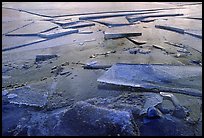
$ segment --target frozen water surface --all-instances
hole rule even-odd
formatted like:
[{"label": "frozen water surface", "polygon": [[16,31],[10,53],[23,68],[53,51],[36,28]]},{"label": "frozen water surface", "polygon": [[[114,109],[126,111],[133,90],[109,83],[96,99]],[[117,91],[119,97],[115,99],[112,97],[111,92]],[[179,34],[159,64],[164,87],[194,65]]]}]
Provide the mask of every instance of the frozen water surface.
[{"label": "frozen water surface", "polygon": [[[98,3],[92,2],[41,2],[37,3],[29,2],[2,2],[2,9],[2,103],[2,134],[16,136],[41,136],[102,135],[126,135],[177,136],[190,135],[202,136],[202,59],[202,2],[130,2],[102,2]],[[166,30],[155,28],[155,25],[174,27],[184,30],[182,34]],[[58,55],[58,58],[35,62],[37,55]],[[128,33],[140,33],[140,35],[128,38]],[[148,114],[150,109],[156,112],[151,119]],[[114,34],[118,39],[105,39],[106,33],[113,38]],[[133,20],[138,17],[149,17],[139,21]],[[170,14],[178,14],[182,16],[172,16],[158,17]],[[68,27],[77,29],[70,34]],[[53,68],[58,69],[56,74]]]}]

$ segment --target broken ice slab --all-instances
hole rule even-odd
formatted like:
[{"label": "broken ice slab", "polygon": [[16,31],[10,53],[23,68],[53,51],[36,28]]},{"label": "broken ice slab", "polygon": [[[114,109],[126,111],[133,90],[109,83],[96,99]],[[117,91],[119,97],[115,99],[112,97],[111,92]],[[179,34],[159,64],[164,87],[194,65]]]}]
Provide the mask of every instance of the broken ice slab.
[{"label": "broken ice slab", "polygon": [[6,79],[10,79],[11,77],[12,76],[8,76],[4,75],[6,76],[2,76],[2,80]]},{"label": "broken ice slab", "polygon": [[57,30],[53,30],[48,32],[38,34],[38,36],[43,37],[41,38],[46,38],[51,39],[57,37],[59,37],[65,35],[76,33],[78,33],[78,30],[76,29],[55,29]]},{"label": "broken ice slab", "polygon": [[131,54],[137,54],[138,53],[140,49],[138,48],[132,48],[134,49],[130,49],[129,52]]},{"label": "broken ice slab", "polygon": [[188,19],[189,19],[202,20],[202,17],[184,17]]},{"label": "broken ice slab", "polygon": [[148,48],[140,48],[138,52],[141,54],[148,54],[152,51]]},{"label": "broken ice slab", "polygon": [[153,14],[151,15],[144,15],[146,16],[141,15],[137,16],[132,16],[134,17],[128,16],[126,17],[129,22],[132,23],[138,21],[142,21],[143,20],[144,22],[144,19],[156,17],[156,18],[161,17],[170,17],[179,16],[183,16],[183,14]]},{"label": "broken ice slab", "polygon": [[147,48],[142,48],[144,49],[140,48],[132,48],[134,49],[130,49],[129,52],[131,54],[138,54],[136,53],[144,54],[148,54],[152,51],[151,50]]},{"label": "broken ice slab", "polygon": [[135,38],[127,37],[127,39],[137,45],[142,45],[148,43],[146,41],[142,41]]},{"label": "broken ice slab", "polygon": [[142,33],[132,32],[120,32],[116,33],[112,32],[105,32],[104,37],[106,39],[114,39],[127,37],[140,36],[142,35]]},{"label": "broken ice slab", "polygon": [[190,114],[189,113],[188,109],[182,106],[178,100],[173,94],[169,93],[160,92],[160,95],[164,97],[165,99],[170,100],[173,104],[175,108],[172,115],[178,118],[183,119],[188,115],[186,114]]},{"label": "broken ice slab", "polygon": [[8,94],[8,90],[3,90],[2,92],[2,96],[6,96]]},{"label": "broken ice slab", "polygon": [[87,66],[89,66],[97,64],[97,61],[93,61],[86,63]]},{"label": "broken ice slab", "polygon": [[162,117],[162,115],[161,111],[154,107],[149,107],[147,113],[147,117],[151,119],[154,119]]},{"label": "broken ice slab", "polygon": [[166,41],[164,43],[177,47],[181,48],[185,48],[185,45],[174,43]]},{"label": "broken ice slab", "polygon": [[10,99],[17,97],[19,95],[13,94],[9,94],[6,96]]},{"label": "broken ice slab", "polygon": [[201,34],[197,34],[190,32],[185,31],[185,34],[187,34],[197,38],[202,39],[202,32]]},{"label": "broken ice slab", "polygon": [[202,61],[200,60],[190,60],[190,62],[198,65],[202,66]]},{"label": "broken ice slab", "polygon": [[110,65],[84,65],[83,68],[86,69],[103,69],[110,68],[112,66]]},{"label": "broken ice slab", "polygon": [[157,19],[144,19],[140,21],[146,23],[153,22]]},{"label": "broken ice slab", "polygon": [[67,75],[65,74],[70,75],[73,74],[69,71],[64,71],[59,74],[61,75]]},{"label": "broken ice slab", "polygon": [[105,22],[94,20],[94,22],[96,22],[109,27],[109,28],[114,27],[122,26],[131,25],[130,23],[111,23]]},{"label": "broken ice slab", "polygon": [[160,95],[166,99],[170,100],[170,102],[171,100],[175,107],[176,106],[180,106],[180,104],[178,100],[173,94],[165,92],[160,92]]},{"label": "broken ice slab", "polygon": [[86,27],[95,26],[95,23],[82,22],[80,23],[75,24],[77,25],[65,26],[63,27],[64,29],[73,28],[71,29],[80,28]]},{"label": "broken ice slab", "polygon": [[163,51],[165,51],[165,48],[161,46],[157,45],[152,45],[153,47],[159,49]]},{"label": "broken ice slab", "polygon": [[202,39],[202,34],[197,34],[190,32],[186,31],[183,29],[182,29],[175,27],[160,25],[155,25],[155,29],[156,28],[162,29],[175,32],[182,34],[187,34],[197,38]]},{"label": "broken ice slab", "polygon": [[97,81],[105,83],[113,84],[118,85],[135,87],[136,88],[143,88],[148,90],[152,90],[157,92],[160,91],[166,91],[174,93],[179,93],[193,96],[202,97],[202,67],[194,66],[177,66],[171,65],[149,64],[131,64],[119,63],[114,65],[106,72],[102,76],[97,79]]},{"label": "broken ice slab", "polygon": [[137,126],[135,122],[134,121],[132,114],[126,111],[122,111],[113,109],[109,109],[101,107],[96,106],[85,101],[78,101],[73,107],[73,108],[67,111],[62,118],[63,122],[62,120],[61,126],[68,126],[66,125],[73,127],[70,129],[78,130],[78,135],[97,135],[102,136],[107,135],[114,136],[118,135],[127,136],[134,136],[139,135],[139,131]]},{"label": "broken ice slab", "polygon": [[59,57],[56,55],[50,55],[46,54],[48,55],[37,55],[35,61],[36,62],[43,61],[54,58]]},{"label": "broken ice slab", "polygon": [[39,107],[44,107],[46,105],[47,101],[47,92],[37,89],[32,88],[25,86],[26,87],[19,88],[9,91],[10,96],[11,95],[9,99],[9,102],[15,104],[21,105],[25,105]]},{"label": "broken ice slab", "polygon": [[179,28],[168,26],[159,25],[155,25],[155,28],[157,28],[171,31],[183,34],[186,32],[184,30]]},{"label": "broken ice slab", "polygon": [[176,51],[183,53],[190,53],[187,49],[183,48],[179,49]]},{"label": "broken ice slab", "polygon": [[152,94],[148,97],[147,98],[142,110],[140,111],[140,115],[147,113],[148,109],[157,105],[161,103],[162,103],[163,99],[164,98],[157,94]]},{"label": "broken ice slab", "polygon": [[83,42],[80,42],[79,45],[83,45],[87,42],[91,42],[96,41],[95,37],[94,39],[87,40],[83,40]]},{"label": "broken ice slab", "polygon": [[84,31],[79,31],[78,34],[89,34],[94,33],[92,31],[88,31],[82,30]]}]

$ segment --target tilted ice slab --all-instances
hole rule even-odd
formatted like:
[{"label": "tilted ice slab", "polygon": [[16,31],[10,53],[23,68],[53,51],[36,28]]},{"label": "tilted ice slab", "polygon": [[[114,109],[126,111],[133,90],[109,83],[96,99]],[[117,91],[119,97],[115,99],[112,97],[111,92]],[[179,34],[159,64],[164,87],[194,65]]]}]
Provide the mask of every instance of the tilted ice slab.
[{"label": "tilted ice slab", "polygon": [[185,94],[195,96],[202,97],[202,67],[194,66],[178,66],[170,65],[148,64],[124,64],[120,63],[114,65],[103,75],[97,79],[97,81],[105,83],[113,84],[118,85],[129,86],[138,88],[142,88],[155,90],[172,92]]}]

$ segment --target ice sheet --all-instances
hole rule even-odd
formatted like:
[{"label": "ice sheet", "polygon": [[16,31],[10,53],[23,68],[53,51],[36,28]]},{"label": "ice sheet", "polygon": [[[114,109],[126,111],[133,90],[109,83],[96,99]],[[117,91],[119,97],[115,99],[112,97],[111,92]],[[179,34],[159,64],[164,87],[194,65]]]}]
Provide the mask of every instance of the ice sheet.
[{"label": "ice sheet", "polygon": [[202,96],[202,67],[194,66],[178,66],[170,65],[148,64],[124,64],[120,63],[114,65],[103,75],[97,79],[97,81],[111,84],[127,86],[143,88],[148,89],[154,89],[175,92],[197,96]]}]

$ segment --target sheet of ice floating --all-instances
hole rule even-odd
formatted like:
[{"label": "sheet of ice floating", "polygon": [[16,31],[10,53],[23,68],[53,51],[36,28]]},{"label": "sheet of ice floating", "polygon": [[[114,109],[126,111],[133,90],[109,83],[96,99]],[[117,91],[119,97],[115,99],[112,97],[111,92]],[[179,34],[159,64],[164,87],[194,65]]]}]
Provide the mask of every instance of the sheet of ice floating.
[{"label": "sheet of ice floating", "polygon": [[48,39],[58,37],[65,35],[66,35],[74,33],[78,33],[78,30],[76,29],[56,29],[54,30],[53,30],[46,32],[38,34],[38,36],[42,37],[43,38],[50,38]]},{"label": "sheet of ice floating", "polygon": [[46,31],[51,30],[57,27],[57,25],[53,23],[46,21],[37,21],[25,27],[12,32],[13,33],[8,33],[8,35],[30,35],[28,34],[32,35],[35,35],[42,32]]},{"label": "sheet of ice floating", "polygon": [[28,87],[29,86],[24,86],[26,87],[18,88],[14,90],[9,91],[9,94],[13,94],[17,96],[14,97],[9,99],[9,102],[15,104],[21,105],[25,105],[39,107],[44,107],[46,105],[47,101],[47,93],[41,90]]},{"label": "sheet of ice floating", "polygon": [[201,97],[202,95],[202,67],[194,66],[178,66],[170,65],[148,64],[127,64],[119,63],[114,65],[106,72],[96,80],[100,82],[112,84],[126,86],[136,87],[148,89],[155,89],[161,91],[166,91],[185,94],[195,96]]}]

